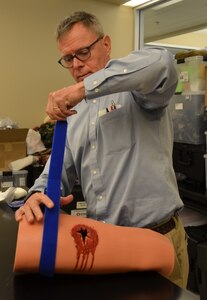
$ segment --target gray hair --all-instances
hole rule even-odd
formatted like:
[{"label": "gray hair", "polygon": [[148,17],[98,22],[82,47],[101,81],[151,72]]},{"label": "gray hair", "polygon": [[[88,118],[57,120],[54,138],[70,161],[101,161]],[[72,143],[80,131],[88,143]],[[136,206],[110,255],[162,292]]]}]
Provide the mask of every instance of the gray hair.
[{"label": "gray hair", "polygon": [[82,11],[79,11],[75,12],[71,15],[63,19],[58,25],[56,31],[56,39],[59,40],[65,33],[69,32],[76,23],[82,23],[85,27],[89,28],[92,32],[96,33],[98,37],[103,37],[104,35],[104,31],[102,26],[97,17],[89,13]]}]

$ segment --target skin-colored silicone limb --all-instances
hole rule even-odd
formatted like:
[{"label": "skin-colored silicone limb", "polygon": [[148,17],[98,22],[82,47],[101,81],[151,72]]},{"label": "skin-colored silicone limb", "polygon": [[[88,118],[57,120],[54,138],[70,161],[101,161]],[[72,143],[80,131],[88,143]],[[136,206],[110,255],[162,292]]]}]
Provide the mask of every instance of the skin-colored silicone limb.
[{"label": "skin-colored silicone limb", "polygon": [[[59,219],[58,238],[55,269],[54,273],[64,273],[97,274],[116,273],[132,271],[154,270],[162,274],[167,276],[173,271],[174,263],[174,251],[171,242],[163,235],[148,229],[125,227],[107,224],[90,219],[60,214]],[[38,272],[39,266],[42,238],[43,223],[36,222],[30,225],[24,218],[19,224],[14,267],[14,272]]]}]

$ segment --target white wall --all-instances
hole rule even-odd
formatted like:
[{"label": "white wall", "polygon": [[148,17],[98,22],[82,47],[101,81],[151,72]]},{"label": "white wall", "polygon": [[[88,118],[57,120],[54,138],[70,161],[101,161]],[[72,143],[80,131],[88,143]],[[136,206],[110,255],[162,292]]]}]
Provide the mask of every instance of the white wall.
[{"label": "white wall", "polygon": [[185,34],[179,35],[178,35],[164,39],[155,41],[154,43],[159,44],[169,45],[173,45],[177,47],[180,47],[178,46],[189,48],[187,47],[194,49],[207,49],[207,33],[202,33],[202,31],[197,31],[199,32],[193,32]]},{"label": "white wall", "polygon": [[78,10],[85,10],[98,16],[104,27],[105,33],[110,35],[112,39],[112,57],[120,57],[125,55],[133,49],[133,37],[134,17],[133,10],[130,8],[107,3],[90,0],[14,0],[0,0],[0,34],[1,38],[0,57],[0,119],[8,117],[19,124],[19,127],[25,127],[30,128],[40,125],[45,117],[45,108],[49,92],[73,83],[68,71],[60,67],[57,62],[59,55],[55,41],[54,34],[57,23],[63,18],[72,12]]}]

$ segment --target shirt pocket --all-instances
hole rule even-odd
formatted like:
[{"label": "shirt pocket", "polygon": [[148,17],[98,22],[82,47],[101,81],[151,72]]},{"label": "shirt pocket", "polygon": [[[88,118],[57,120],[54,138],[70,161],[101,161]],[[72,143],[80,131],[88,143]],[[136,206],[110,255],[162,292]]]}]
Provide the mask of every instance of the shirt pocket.
[{"label": "shirt pocket", "polygon": [[98,143],[102,150],[104,150],[105,154],[109,154],[115,152],[119,152],[124,151],[132,147],[135,142],[134,131],[131,115],[127,112],[125,107],[121,107],[105,114],[105,115],[99,118],[99,130],[98,135],[99,143]]}]

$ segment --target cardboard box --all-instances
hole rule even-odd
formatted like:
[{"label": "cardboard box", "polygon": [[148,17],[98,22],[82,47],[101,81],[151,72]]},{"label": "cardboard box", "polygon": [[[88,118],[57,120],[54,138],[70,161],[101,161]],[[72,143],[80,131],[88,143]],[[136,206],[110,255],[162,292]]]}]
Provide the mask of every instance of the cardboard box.
[{"label": "cardboard box", "polygon": [[28,129],[24,128],[22,129],[1,129],[0,132],[0,170],[3,171],[9,170],[8,165],[11,161],[15,161],[15,160],[26,157],[27,153],[26,138],[28,130]]}]

